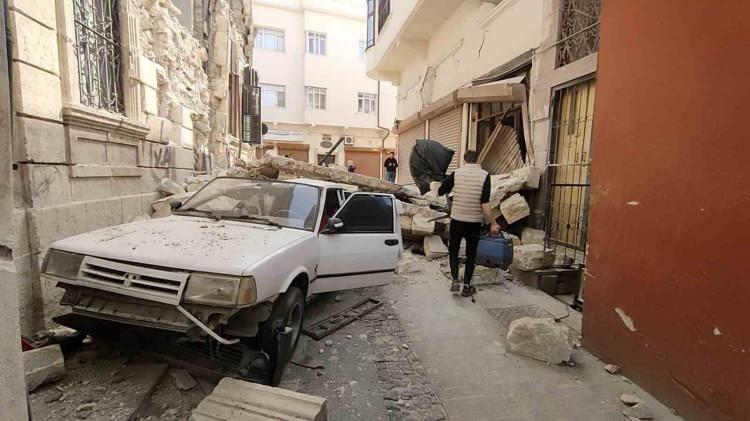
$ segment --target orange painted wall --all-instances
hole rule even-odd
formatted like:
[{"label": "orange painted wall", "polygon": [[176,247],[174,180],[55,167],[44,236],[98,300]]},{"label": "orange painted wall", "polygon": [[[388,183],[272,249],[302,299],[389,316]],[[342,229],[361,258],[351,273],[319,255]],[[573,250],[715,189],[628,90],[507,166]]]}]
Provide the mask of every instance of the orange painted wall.
[{"label": "orange painted wall", "polygon": [[[715,2],[664,0],[603,0],[592,158],[592,190],[588,239],[589,247],[584,313],[584,340],[587,347],[607,361],[621,365],[625,373],[689,419],[750,420],[750,2],[738,0]],[[618,314],[618,308],[632,319],[636,332],[629,330]]]}]

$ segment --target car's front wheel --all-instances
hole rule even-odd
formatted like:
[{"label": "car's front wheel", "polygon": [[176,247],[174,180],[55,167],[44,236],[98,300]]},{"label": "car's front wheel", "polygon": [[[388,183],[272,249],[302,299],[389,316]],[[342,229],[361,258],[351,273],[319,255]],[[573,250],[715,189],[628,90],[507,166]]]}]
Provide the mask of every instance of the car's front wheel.
[{"label": "car's front wheel", "polygon": [[286,353],[290,359],[295,350],[301,334],[304,313],[305,301],[304,296],[300,289],[291,286],[284,294],[280,295],[274,304],[270,317],[264,324],[262,331],[261,344],[262,349],[269,355],[274,363],[286,364],[286,361],[277,361],[278,354],[277,339],[277,333],[287,328],[291,328],[290,337],[290,346]]}]

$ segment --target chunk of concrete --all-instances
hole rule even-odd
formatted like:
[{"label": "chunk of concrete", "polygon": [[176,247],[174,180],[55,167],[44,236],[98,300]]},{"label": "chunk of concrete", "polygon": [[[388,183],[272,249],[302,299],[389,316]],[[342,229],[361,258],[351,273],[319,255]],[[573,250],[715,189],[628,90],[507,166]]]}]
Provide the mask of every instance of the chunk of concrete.
[{"label": "chunk of concrete", "polygon": [[509,174],[503,174],[501,175],[494,175],[490,176],[491,184],[491,191],[489,203],[490,208],[494,209],[498,207],[503,200],[512,194],[520,190],[524,184],[523,180],[517,177],[510,176]]},{"label": "chunk of concrete", "polygon": [[429,235],[424,237],[423,244],[425,256],[430,260],[448,255],[448,249],[442,241],[441,237],[433,235]]},{"label": "chunk of concrete", "polygon": [[435,221],[431,221],[427,217],[417,214],[412,219],[412,227],[411,232],[413,236],[420,237],[426,236],[434,234],[435,230]]},{"label": "chunk of concrete", "polygon": [[283,389],[266,386],[229,378],[223,378],[210,395],[205,398],[192,413],[192,420],[197,421],[228,421],[265,419],[327,421],[327,400],[321,397],[303,394]]},{"label": "chunk of concrete", "polygon": [[514,247],[513,252],[513,260],[512,264],[519,269],[527,271],[539,269],[545,266],[545,249],[543,245],[535,244],[525,244],[523,245]]},{"label": "chunk of concrete", "polygon": [[541,174],[541,169],[537,167],[533,166],[528,166],[512,171],[511,175],[520,179],[523,180],[523,189],[527,190],[536,189],[539,187],[539,182]]},{"label": "chunk of concrete", "polygon": [[506,346],[509,351],[552,364],[559,364],[570,359],[573,349],[571,341],[569,328],[549,318],[538,318],[524,317],[515,320],[510,324],[507,336]]},{"label": "chunk of concrete", "polygon": [[170,202],[174,200],[179,201],[184,204],[196,192],[184,192],[182,193],[165,197],[161,199],[155,201],[151,203],[152,210],[154,211],[151,217],[155,219],[162,217],[169,216],[172,214]]},{"label": "chunk of concrete", "polygon": [[627,394],[622,394],[620,397],[620,401],[626,405],[631,406],[637,405],[637,404],[642,402],[642,400],[636,396],[635,395],[626,393]]},{"label": "chunk of concrete", "polygon": [[620,366],[613,364],[608,364],[604,366],[604,370],[610,374],[618,374],[620,371]]},{"label": "chunk of concrete", "polygon": [[641,420],[649,420],[654,419],[653,413],[649,407],[643,402],[640,402],[632,406],[627,407],[622,410],[623,415],[631,418],[635,418]]},{"label": "chunk of concrete", "polygon": [[159,191],[168,195],[175,195],[187,192],[183,186],[168,178],[161,179],[158,189]]},{"label": "chunk of concrete", "polygon": [[23,352],[25,377],[28,391],[32,391],[44,384],[62,379],[66,372],[64,362],[64,358],[60,346],[56,344]]},{"label": "chunk of concrete", "polygon": [[183,391],[187,391],[193,389],[197,384],[197,383],[190,373],[184,369],[178,369],[170,371],[170,373],[174,380],[176,386],[179,390]]},{"label": "chunk of concrete", "polygon": [[509,224],[511,224],[529,216],[530,214],[530,209],[526,200],[519,193],[515,193],[500,203],[500,212]]},{"label": "chunk of concrete", "polygon": [[531,228],[523,228],[521,235],[521,241],[523,245],[531,244],[535,244],[544,245],[546,234],[544,230],[540,230]]}]

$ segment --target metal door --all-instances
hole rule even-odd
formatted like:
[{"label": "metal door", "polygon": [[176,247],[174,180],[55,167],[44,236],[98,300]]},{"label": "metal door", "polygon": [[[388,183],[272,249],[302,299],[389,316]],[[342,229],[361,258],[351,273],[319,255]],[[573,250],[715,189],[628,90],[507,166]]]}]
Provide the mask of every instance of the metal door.
[{"label": "metal door", "polygon": [[458,107],[429,120],[429,129],[428,138],[439,142],[455,152],[448,168],[448,174],[458,168],[460,157],[461,136],[462,122],[462,108]]},{"label": "metal door", "polygon": [[416,143],[416,140],[425,138],[425,123],[420,123],[420,124],[399,134],[398,139],[398,155],[397,157],[399,165],[397,172],[397,179],[399,184],[403,185],[414,184],[409,167],[409,160],[412,150]]},{"label": "metal door", "polygon": [[591,79],[557,90],[553,98],[553,115],[552,136],[547,174],[548,188],[546,218],[547,246],[555,250],[555,265],[585,265],[586,245],[586,236],[588,217],[588,203],[590,187],[590,151],[592,136],[593,114],[595,94],[595,80]]}]

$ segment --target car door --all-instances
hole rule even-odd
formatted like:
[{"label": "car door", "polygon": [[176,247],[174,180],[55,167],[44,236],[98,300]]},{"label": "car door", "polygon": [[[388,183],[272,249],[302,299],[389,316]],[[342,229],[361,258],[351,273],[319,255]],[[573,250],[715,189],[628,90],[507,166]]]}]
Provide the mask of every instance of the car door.
[{"label": "car door", "polygon": [[316,278],[310,289],[314,293],[359,288],[390,283],[394,275],[397,262],[402,250],[402,243],[398,218],[397,203],[392,195],[372,193],[355,193],[350,195],[335,216],[344,223],[337,233],[319,234],[320,258]]}]

